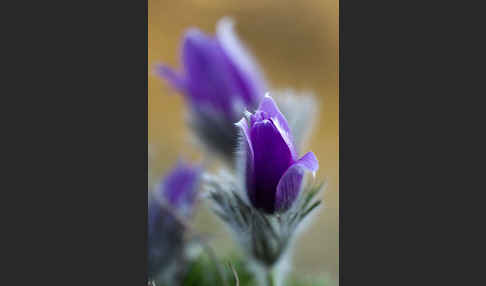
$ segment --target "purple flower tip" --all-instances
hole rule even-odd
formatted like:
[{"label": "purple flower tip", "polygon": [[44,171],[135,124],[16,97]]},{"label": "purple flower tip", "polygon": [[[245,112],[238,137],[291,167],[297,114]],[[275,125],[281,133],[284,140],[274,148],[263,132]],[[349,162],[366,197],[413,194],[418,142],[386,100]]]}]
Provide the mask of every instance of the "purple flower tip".
[{"label": "purple flower tip", "polygon": [[304,175],[306,171],[316,172],[318,168],[318,162],[312,151],[299,158],[294,146],[291,132],[286,120],[271,97],[266,95],[257,110],[246,118],[241,119],[237,124],[244,134],[246,153],[246,183],[248,196],[253,206],[271,214],[273,213],[287,210],[298,197]]},{"label": "purple flower tip", "polygon": [[210,36],[194,28],[189,29],[184,36],[182,47],[182,60],[184,73],[177,73],[163,65],[156,67],[156,74],[162,77],[173,87],[184,94],[194,111],[223,116],[224,120],[235,122],[241,117],[245,109],[252,110],[257,107],[265,91],[265,85],[264,80],[256,63],[235,34],[233,28],[233,22],[228,18],[223,18],[217,25],[216,36]]},{"label": "purple flower tip", "polygon": [[183,227],[174,216],[173,210],[179,215],[184,216],[190,213],[193,207],[202,169],[194,167],[180,161],[175,168],[167,174],[160,185],[154,191],[149,193],[148,218],[148,269],[150,277],[154,275],[177,255],[179,254],[183,243]]},{"label": "purple flower tip", "polygon": [[[158,231],[157,226],[161,220],[166,220],[167,216],[162,214],[167,212],[176,211],[181,215],[186,215],[191,213],[194,204],[198,186],[202,171],[199,167],[194,167],[185,163],[180,161],[166,176],[155,190],[151,193],[151,197],[149,197],[149,215],[148,220],[149,230],[149,234],[153,231]],[[168,207],[163,207],[165,203]],[[167,211],[169,207],[171,211]]]},{"label": "purple flower tip", "polygon": [[171,206],[177,209],[191,207],[195,200],[199,180],[202,171],[199,167],[195,167],[181,161],[179,161],[175,167],[165,176],[157,191],[159,196],[160,196]]}]

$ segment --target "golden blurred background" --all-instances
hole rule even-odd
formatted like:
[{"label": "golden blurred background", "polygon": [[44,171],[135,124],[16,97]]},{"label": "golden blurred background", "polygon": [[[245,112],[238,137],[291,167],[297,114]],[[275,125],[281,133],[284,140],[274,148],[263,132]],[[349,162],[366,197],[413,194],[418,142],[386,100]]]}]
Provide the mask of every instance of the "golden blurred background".
[{"label": "golden blurred background", "polygon": [[[149,105],[148,110],[149,142],[154,160],[151,165],[152,173],[159,176],[178,159],[179,155],[189,152],[198,153],[188,138],[188,130],[184,122],[184,101],[162,81],[152,74],[153,63],[163,62],[175,67],[180,68],[180,47],[182,36],[188,27],[197,27],[208,33],[214,34],[215,23],[224,16],[231,16],[236,22],[235,28],[239,36],[259,62],[270,85],[278,89],[290,87],[298,91],[312,91],[321,103],[319,116],[306,151],[313,151],[319,159],[320,167],[317,178],[328,178],[328,187],[323,196],[326,208],[320,210],[311,225],[300,237],[295,250],[293,269],[299,273],[328,275],[333,280],[338,280],[339,270],[339,227],[338,190],[339,136],[338,53],[339,45],[338,0],[293,1],[289,0],[254,0],[240,1],[218,0],[181,0],[177,1],[157,0],[148,0],[148,63],[149,67],[148,86]],[[212,243],[220,255],[234,246],[226,230],[222,228],[220,222],[202,206],[196,217],[197,228],[214,236]]]}]

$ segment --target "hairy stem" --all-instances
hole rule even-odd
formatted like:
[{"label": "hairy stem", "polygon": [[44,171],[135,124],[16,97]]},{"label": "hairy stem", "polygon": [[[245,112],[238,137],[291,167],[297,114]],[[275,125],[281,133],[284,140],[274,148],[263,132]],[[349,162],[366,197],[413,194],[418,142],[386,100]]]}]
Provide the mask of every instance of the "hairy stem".
[{"label": "hairy stem", "polygon": [[274,280],[272,268],[268,268],[266,272],[266,286],[275,286],[275,280]]}]

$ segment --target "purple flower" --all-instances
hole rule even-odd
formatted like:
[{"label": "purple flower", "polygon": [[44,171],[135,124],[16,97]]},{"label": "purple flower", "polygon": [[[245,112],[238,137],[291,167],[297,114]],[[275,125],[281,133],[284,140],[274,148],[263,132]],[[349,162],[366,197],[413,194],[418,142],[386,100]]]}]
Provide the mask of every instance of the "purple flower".
[{"label": "purple flower", "polygon": [[264,84],[258,68],[237,38],[233,31],[233,22],[226,18],[218,22],[216,37],[207,35],[195,28],[190,29],[184,37],[182,51],[182,60],[184,68],[184,74],[177,73],[163,64],[156,68],[156,72],[170,83],[174,88],[183,93],[193,108],[200,112],[210,111],[225,116],[227,120],[231,120],[235,122],[240,119],[246,107],[256,108],[265,91]]},{"label": "purple flower", "polygon": [[168,205],[181,212],[185,212],[187,210],[191,210],[195,200],[199,180],[201,173],[201,169],[187,164],[183,162],[178,162],[177,166],[164,178],[157,193],[164,198]]},{"label": "purple flower", "polygon": [[180,255],[183,245],[183,239],[184,227],[175,215],[183,218],[190,214],[194,205],[201,172],[199,168],[193,167],[179,161],[177,166],[163,179],[161,184],[153,191],[149,192],[148,219],[148,266],[149,276],[154,276],[172,262]]},{"label": "purple flower", "polygon": [[295,149],[292,136],[286,119],[280,112],[273,99],[266,95],[256,112],[241,120],[236,124],[242,131],[244,141],[246,169],[245,170],[246,188],[249,199],[254,207],[270,214],[287,210],[297,198],[300,191],[304,175],[306,171],[316,172],[318,168],[318,161],[313,153],[309,152],[299,159]]},{"label": "purple flower", "polygon": [[232,153],[236,144],[237,130],[234,125],[243,115],[245,110],[254,110],[262,99],[266,90],[264,80],[256,63],[240,42],[233,30],[233,22],[226,17],[217,23],[216,36],[209,36],[197,29],[193,28],[188,31],[184,38],[182,48],[182,56],[183,72],[176,72],[164,65],[158,65],[155,72],[167,81],[174,88],[183,94],[190,108],[194,127],[203,141],[213,149],[227,154]]}]

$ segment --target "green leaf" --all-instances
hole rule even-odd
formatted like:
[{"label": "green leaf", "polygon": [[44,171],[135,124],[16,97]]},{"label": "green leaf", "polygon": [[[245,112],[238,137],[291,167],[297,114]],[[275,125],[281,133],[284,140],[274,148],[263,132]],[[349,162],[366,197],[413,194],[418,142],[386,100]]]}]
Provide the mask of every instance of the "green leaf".
[{"label": "green leaf", "polygon": [[[210,259],[205,255],[203,254],[190,264],[184,280],[183,286],[222,286],[218,276],[217,268]],[[237,284],[235,273],[236,271],[238,279],[239,286],[258,286],[252,272],[249,269],[245,260],[240,256],[233,254],[226,258],[221,260],[228,286],[236,286]],[[335,286],[338,285],[325,277],[305,277],[297,275],[294,273],[289,276],[286,282],[285,286]],[[163,285],[157,284],[156,286],[165,286]]]},{"label": "green leaf", "polygon": [[323,188],[326,182],[324,181],[313,187],[306,193],[305,192],[305,197],[304,201],[302,205],[302,208],[305,209],[312,200]]},{"label": "green leaf", "polygon": [[319,200],[320,201],[317,201],[313,204],[301,215],[300,219],[302,220],[313,210],[319,205],[323,202]]}]

